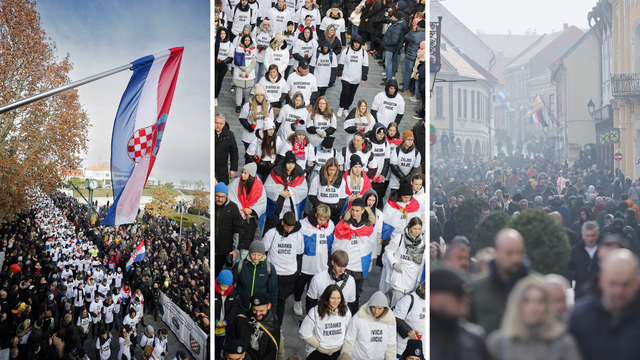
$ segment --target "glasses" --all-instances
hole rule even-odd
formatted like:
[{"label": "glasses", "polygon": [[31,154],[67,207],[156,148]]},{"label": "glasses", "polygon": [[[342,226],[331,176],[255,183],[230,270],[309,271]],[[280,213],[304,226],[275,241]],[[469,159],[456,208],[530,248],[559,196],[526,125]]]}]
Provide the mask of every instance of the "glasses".
[{"label": "glasses", "polygon": [[215,199],[225,199],[228,197],[225,195],[215,195]]}]

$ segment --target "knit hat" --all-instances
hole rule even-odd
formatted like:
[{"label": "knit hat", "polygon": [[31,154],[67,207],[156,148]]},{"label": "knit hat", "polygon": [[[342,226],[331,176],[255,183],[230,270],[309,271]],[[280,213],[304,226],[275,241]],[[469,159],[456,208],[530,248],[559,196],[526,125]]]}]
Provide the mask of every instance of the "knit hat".
[{"label": "knit hat", "polygon": [[227,195],[228,195],[228,188],[226,184],[222,182],[221,182],[217,184],[214,189],[214,193],[223,193]]},{"label": "knit hat", "polygon": [[333,147],[334,142],[335,138],[330,136],[328,136],[322,141],[321,146],[328,149],[332,149]]},{"label": "knit hat", "polygon": [[353,154],[350,158],[350,162],[351,168],[352,168],[357,165],[363,166],[360,156]]},{"label": "knit hat", "polygon": [[257,176],[256,175],[257,169],[257,164],[253,162],[246,164],[243,168],[243,170],[245,170],[253,177]]},{"label": "knit hat", "polygon": [[265,91],[261,84],[255,84],[254,89],[254,96],[260,94],[265,95]]},{"label": "knit hat", "polygon": [[397,5],[397,10],[400,11],[404,11],[407,7],[405,1],[401,0],[400,0]]},{"label": "knit hat", "polygon": [[228,286],[232,285],[233,281],[233,276],[230,270],[225,269],[221,271],[216,280],[218,284],[226,285]]},{"label": "knit hat", "polygon": [[397,11],[393,14],[393,18],[397,20],[402,19],[404,19],[404,13],[401,11]]},{"label": "knit hat", "polygon": [[264,255],[265,253],[265,248],[264,243],[260,240],[254,240],[250,245],[248,251],[249,249],[249,254],[254,253],[259,253]]},{"label": "knit hat", "polygon": [[295,130],[295,135],[306,134],[306,128],[302,125],[298,125]]},{"label": "knit hat", "polygon": [[534,203],[538,204],[542,204],[543,202],[543,200],[541,196],[536,196],[534,199]]},{"label": "knit hat", "polygon": [[284,37],[282,35],[281,31],[277,31],[275,37],[275,41],[284,41]]},{"label": "knit hat", "polygon": [[398,193],[397,193],[399,197],[404,196],[413,196],[413,189],[410,183],[408,182],[402,182],[398,190]]},{"label": "knit hat", "polygon": [[576,200],[577,200],[577,197],[573,195],[571,197],[570,195],[568,199],[569,201]]},{"label": "knit hat", "polygon": [[188,359],[188,355],[186,351],[184,350],[180,350],[179,353],[180,359],[184,360]]},{"label": "knit hat", "polygon": [[249,24],[245,24],[245,27],[244,25],[243,30],[246,29],[252,30],[251,29],[251,25]]},{"label": "knit hat", "polygon": [[409,341],[408,339],[407,345],[403,353],[402,352],[402,357],[406,359],[410,356],[415,356],[419,357],[420,360],[424,360],[424,355],[422,350],[423,346],[423,345],[421,340],[414,340],[410,339]]},{"label": "knit hat", "polygon": [[154,333],[154,328],[150,325],[149,324],[146,328],[145,333],[145,335],[149,336],[153,331]]},{"label": "knit hat", "polygon": [[228,354],[242,354],[246,352],[246,347],[244,343],[242,341],[238,340],[230,340],[232,341],[227,341],[223,347],[223,350]]},{"label": "knit hat", "polygon": [[403,135],[402,140],[405,141],[409,138],[410,138],[415,141],[413,132],[410,130],[405,130],[403,133]]},{"label": "knit hat", "polygon": [[215,12],[217,14],[219,14],[221,12],[219,8],[218,10],[216,7]]},{"label": "knit hat", "polygon": [[269,294],[262,292],[253,295],[250,299],[250,304],[253,306],[261,306],[269,304],[271,301]]},{"label": "knit hat", "polygon": [[287,151],[284,157],[284,164],[292,163],[296,163],[296,158],[292,151]]},{"label": "knit hat", "polygon": [[263,124],[263,128],[261,129],[265,131],[271,129],[275,129],[275,123],[273,119],[269,118],[265,118]]}]

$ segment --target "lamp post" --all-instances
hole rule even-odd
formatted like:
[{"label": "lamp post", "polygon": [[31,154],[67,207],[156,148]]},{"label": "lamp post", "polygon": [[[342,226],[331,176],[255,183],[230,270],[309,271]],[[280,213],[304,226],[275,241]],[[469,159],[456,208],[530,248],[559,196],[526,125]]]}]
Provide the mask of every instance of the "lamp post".
[{"label": "lamp post", "polygon": [[441,67],[440,45],[441,41],[441,26],[442,16],[439,16],[437,22],[430,22],[430,96],[434,95],[433,94],[436,78],[437,73],[440,71]]},{"label": "lamp post", "polygon": [[595,109],[595,105],[591,99],[590,99],[587,105],[588,110],[591,117],[593,118],[594,116]]},{"label": "lamp post", "polygon": [[180,242],[182,240],[181,236],[182,230],[183,210],[184,206],[184,201],[180,200],[182,201],[179,201],[179,208],[181,216],[180,225],[180,229],[179,238]]}]

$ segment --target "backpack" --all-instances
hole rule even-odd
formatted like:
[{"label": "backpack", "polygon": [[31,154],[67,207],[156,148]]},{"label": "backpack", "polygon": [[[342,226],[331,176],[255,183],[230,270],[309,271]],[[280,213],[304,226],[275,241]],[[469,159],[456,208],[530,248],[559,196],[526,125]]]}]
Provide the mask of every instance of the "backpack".
[{"label": "backpack", "polygon": [[[330,62],[334,61],[333,60],[333,52],[330,48],[328,55],[329,53]],[[320,50],[316,51],[316,63],[317,65],[318,58],[321,52],[319,51]]]},{"label": "backpack", "polygon": [[[265,261],[267,265],[267,270],[269,277],[271,274],[271,265],[269,261],[270,260],[265,260]],[[243,264],[244,261],[240,261],[238,265],[237,273],[238,275],[242,272],[241,271]]]}]

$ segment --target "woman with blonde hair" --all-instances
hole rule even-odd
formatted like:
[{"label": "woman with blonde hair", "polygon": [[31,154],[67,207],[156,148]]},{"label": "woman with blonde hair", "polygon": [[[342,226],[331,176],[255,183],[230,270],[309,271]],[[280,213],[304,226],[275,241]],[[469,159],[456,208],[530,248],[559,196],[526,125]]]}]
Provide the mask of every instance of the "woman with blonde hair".
[{"label": "woman with blonde hair", "polygon": [[256,138],[256,132],[263,127],[263,121],[265,118],[269,118],[273,119],[273,110],[269,102],[266,98],[264,89],[259,83],[255,87],[255,95],[246,103],[243,106],[239,116],[239,121],[243,127],[241,139],[245,148],[245,163],[249,163],[250,159],[246,157],[246,152],[249,146]]},{"label": "woman with blonde hair", "polygon": [[555,308],[551,297],[545,288],[542,279],[536,276],[527,276],[519,281],[515,286],[508,299],[506,311],[501,323],[501,328],[491,333],[486,340],[488,350],[493,359],[508,360],[544,360],[551,359],[578,360],[583,359],[573,336],[567,332],[566,325],[557,318]]},{"label": "woman with blonde hair", "polygon": [[306,125],[310,140],[314,147],[321,143],[326,137],[334,134],[337,128],[337,119],[335,114],[331,108],[328,99],[324,96],[320,96],[314,105],[309,115]]},{"label": "woman with blonde hair", "polygon": [[281,32],[277,31],[274,39],[266,49],[266,53],[264,57],[264,67],[268,69],[274,63],[277,67],[280,75],[284,76],[286,70],[289,62],[289,52],[287,49],[287,44]]},{"label": "woman with blonde hair", "polygon": [[359,156],[354,154],[352,155],[350,160],[351,168],[343,174],[343,179],[345,182],[345,191],[348,198],[348,203],[350,204],[357,198],[361,198],[371,187],[371,182],[366,173],[363,172],[363,164]]},{"label": "woman with blonde hair", "polygon": [[349,113],[344,122],[344,129],[347,133],[347,146],[352,139],[355,133],[359,131],[366,134],[373,129],[373,127],[376,123],[376,119],[371,114],[366,100],[361,99],[357,102],[357,106]]}]

